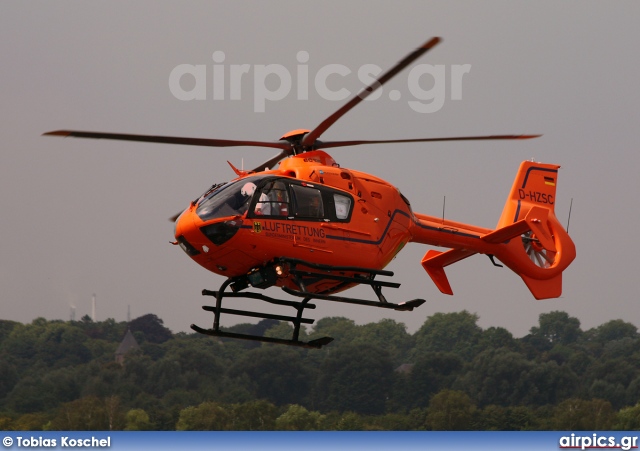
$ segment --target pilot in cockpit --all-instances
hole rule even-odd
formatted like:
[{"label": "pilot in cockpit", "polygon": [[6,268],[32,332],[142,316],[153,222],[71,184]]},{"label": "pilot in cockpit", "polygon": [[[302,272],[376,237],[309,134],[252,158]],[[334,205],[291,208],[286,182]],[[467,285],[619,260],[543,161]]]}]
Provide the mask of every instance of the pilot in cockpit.
[{"label": "pilot in cockpit", "polygon": [[[261,215],[271,215],[271,204],[266,193],[262,192],[260,195],[259,201],[256,204],[255,209],[255,213]],[[247,182],[241,189],[241,195],[251,198],[255,192],[256,188],[257,188],[255,184],[251,182]]]}]

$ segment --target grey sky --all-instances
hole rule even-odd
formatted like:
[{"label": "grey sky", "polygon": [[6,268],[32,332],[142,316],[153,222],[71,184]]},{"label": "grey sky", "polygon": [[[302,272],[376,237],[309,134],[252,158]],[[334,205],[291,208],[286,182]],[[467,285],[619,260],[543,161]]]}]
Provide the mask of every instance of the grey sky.
[{"label": "grey sky", "polygon": [[[223,279],[202,269],[170,243],[173,225],[166,220],[213,184],[234,178],[225,160],[251,168],[275,154],[274,149],[220,149],[41,137],[42,132],[63,129],[237,139],[271,140],[294,128],[312,128],[343,103],[323,100],[313,89],[313,77],[325,64],[345,64],[353,74],[331,79],[335,90],[343,87],[355,93],[361,86],[354,72],[365,63],[387,68],[433,35],[444,40],[415,64],[471,64],[462,84],[462,100],[450,100],[450,79],[443,109],[422,115],[409,108],[408,69],[394,79],[379,99],[359,105],[323,135],[324,139],[378,139],[542,132],[543,138],[519,142],[466,142],[342,148],[329,152],[343,166],[371,173],[398,185],[416,211],[439,216],[445,195],[447,218],[494,228],[520,161],[531,158],[561,165],[556,213],[565,225],[570,201],[574,197],[570,234],[577,245],[577,259],[565,273],[563,298],[536,302],[518,276],[505,269],[494,268],[486,257],[476,256],[447,268],[454,296],[441,295],[419,263],[428,247],[409,244],[390,266],[403,287],[387,294],[390,300],[427,299],[427,304],[408,314],[319,302],[313,317],[348,316],[360,324],[388,317],[404,322],[412,333],[433,313],[466,310],[479,313],[481,327],[502,326],[522,337],[544,312],[561,309],[579,318],[584,329],[620,318],[640,326],[638,291],[640,155],[637,148],[640,117],[639,2],[552,1],[408,2],[397,4],[370,1],[278,2],[0,2],[0,192],[2,247],[0,258],[0,318],[28,322],[37,317],[69,319],[70,305],[76,305],[78,318],[91,312],[91,295],[96,292],[98,319],[125,320],[129,304],[133,318],[152,311],[174,331],[186,330],[193,321],[204,327],[210,322],[202,310],[201,288],[216,289]],[[214,51],[224,51],[226,64],[281,64],[295,76],[301,49],[309,53],[310,99],[297,101],[295,90],[282,101],[266,103],[266,113],[254,113],[252,71],[246,77],[241,100],[213,101],[210,85],[206,101],[179,101],[169,92],[169,73],[179,64],[205,64],[212,79]],[[400,101],[389,100],[391,89],[401,92]],[[357,289],[351,294],[371,297],[370,290]]]}]

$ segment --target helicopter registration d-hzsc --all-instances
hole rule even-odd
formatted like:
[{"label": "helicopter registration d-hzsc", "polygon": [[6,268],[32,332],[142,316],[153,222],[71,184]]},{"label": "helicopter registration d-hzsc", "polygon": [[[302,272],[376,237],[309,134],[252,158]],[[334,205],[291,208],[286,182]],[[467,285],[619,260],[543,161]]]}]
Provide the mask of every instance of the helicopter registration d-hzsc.
[{"label": "helicopter registration d-hzsc", "polygon": [[[379,87],[439,42],[440,38],[433,38],[407,56],[312,130],[293,130],[275,142],[189,138],[60,130],[45,134],[50,135],[218,147],[239,146],[273,147],[281,150],[276,156],[250,171],[239,170],[231,165],[238,177],[229,183],[214,185],[175,219],[175,241],[198,265],[227,278],[217,291],[203,290],[203,294],[216,297],[216,305],[202,307],[215,315],[213,327],[206,330],[192,324],[194,331],[210,335],[318,348],[333,341],[329,336],[303,343],[299,338],[300,326],[314,321],[303,317],[304,310],[316,308],[310,301],[316,299],[410,311],[424,303],[421,298],[397,304],[386,301],[381,288],[398,288],[399,284],[375,278],[394,274],[383,269],[409,241],[448,248],[445,252],[428,250],[421,264],[442,293],[453,294],[444,267],[475,254],[486,254],[497,267],[496,258],[520,276],[536,299],[560,297],[562,286],[562,273],[575,258],[575,245],[554,215],[558,165],[526,161],[521,164],[496,229],[488,229],[413,212],[409,202],[393,185],[372,175],[341,167],[322,149],[365,144],[471,140],[527,139],[538,135],[509,135],[389,140],[319,141],[319,137],[335,122]],[[294,327],[291,340],[226,332],[219,329],[222,314],[290,321]],[[222,308],[223,298],[249,298],[291,307],[297,312],[291,316]],[[335,295],[358,284],[370,285],[378,300],[372,301]],[[276,299],[257,292],[243,291],[250,286],[261,289],[277,286],[300,301]]]}]

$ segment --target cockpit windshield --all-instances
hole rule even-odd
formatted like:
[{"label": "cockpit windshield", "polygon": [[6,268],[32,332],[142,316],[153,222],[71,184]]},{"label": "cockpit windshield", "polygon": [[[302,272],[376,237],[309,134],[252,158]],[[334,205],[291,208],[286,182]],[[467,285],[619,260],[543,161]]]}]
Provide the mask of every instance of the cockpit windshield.
[{"label": "cockpit windshield", "polygon": [[243,215],[247,210],[257,186],[265,176],[256,176],[254,177],[247,177],[222,186],[206,194],[199,200],[196,212],[199,217],[204,221],[208,221],[212,219],[238,215]]}]

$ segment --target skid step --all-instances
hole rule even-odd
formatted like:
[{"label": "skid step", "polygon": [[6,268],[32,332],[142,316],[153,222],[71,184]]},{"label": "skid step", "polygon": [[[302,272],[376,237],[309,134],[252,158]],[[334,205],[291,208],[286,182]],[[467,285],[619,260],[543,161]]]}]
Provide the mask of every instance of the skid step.
[{"label": "skid step", "polygon": [[[281,315],[272,314],[240,310],[230,309],[224,308],[220,308],[220,313],[259,318],[268,319],[272,319],[280,321],[298,321],[305,324],[313,324],[315,320],[306,318],[299,318]],[[212,312],[216,312],[216,306],[202,306],[203,310]]]},{"label": "skid step", "polygon": [[352,283],[371,285],[382,287],[398,288],[400,287],[400,283],[381,281],[363,277],[349,277],[324,273],[320,273],[295,269],[291,269],[290,273],[295,275],[321,279],[328,279]]},{"label": "skid step", "polygon": [[[245,298],[261,300],[270,303],[279,305],[290,306],[296,308],[300,307],[302,304],[301,302],[291,301],[273,298],[260,293],[248,292],[224,292],[221,296],[231,298]],[[202,291],[202,295],[216,297],[218,296],[219,291],[215,291],[204,289]],[[304,309],[315,309],[317,305],[311,304],[305,304]]]},{"label": "skid step", "polygon": [[401,311],[411,311],[425,303],[426,301],[422,299],[416,299],[409,301],[396,304],[388,302],[384,302],[364,300],[331,295],[318,294],[314,294],[297,290],[294,290],[286,287],[282,287],[282,290],[289,294],[294,296],[332,301],[337,302],[386,308]]}]

